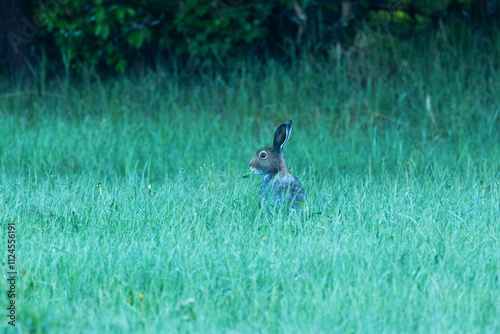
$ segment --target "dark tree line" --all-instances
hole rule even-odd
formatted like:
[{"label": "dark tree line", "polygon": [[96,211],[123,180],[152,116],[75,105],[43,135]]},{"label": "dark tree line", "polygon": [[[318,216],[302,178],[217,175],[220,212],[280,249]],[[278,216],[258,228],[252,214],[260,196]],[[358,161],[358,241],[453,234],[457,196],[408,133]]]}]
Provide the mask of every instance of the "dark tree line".
[{"label": "dark tree line", "polygon": [[320,54],[329,44],[342,42],[351,43],[357,29],[361,28],[364,23],[372,21],[383,22],[385,27],[393,27],[393,32],[398,34],[398,27],[406,26],[405,31],[412,33],[431,32],[443,24],[452,23],[467,26],[487,41],[492,39],[492,31],[497,28],[500,20],[500,5],[497,0],[343,0],[321,1],[278,0],[270,1],[218,0],[214,1],[194,0],[163,1],[157,0],[121,0],[113,1],[91,0],[74,1],[62,0],[1,0],[0,31],[0,73],[13,75],[17,77],[27,74],[41,64],[43,57],[52,68],[70,71],[86,69],[123,71],[138,59],[148,62],[152,55],[181,59],[183,63],[194,66],[208,62],[222,63],[228,58],[252,55],[257,57],[265,51],[277,56],[292,57],[304,51]]}]

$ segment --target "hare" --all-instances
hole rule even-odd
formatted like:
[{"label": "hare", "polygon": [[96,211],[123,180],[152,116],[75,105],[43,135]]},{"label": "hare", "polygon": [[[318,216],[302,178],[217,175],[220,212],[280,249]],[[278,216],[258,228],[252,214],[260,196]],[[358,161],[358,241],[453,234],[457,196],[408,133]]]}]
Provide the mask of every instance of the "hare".
[{"label": "hare", "polygon": [[270,204],[282,203],[284,199],[293,207],[297,207],[297,203],[303,203],[305,199],[305,192],[297,178],[288,171],[284,156],[283,150],[284,146],[289,139],[292,129],[292,120],[280,125],[276,130],[272,147],[265,147],[258,150],[256,154],[249,163],[250,170],[256,174],[264,176],[260,191],[261,201],[261,205]]}]

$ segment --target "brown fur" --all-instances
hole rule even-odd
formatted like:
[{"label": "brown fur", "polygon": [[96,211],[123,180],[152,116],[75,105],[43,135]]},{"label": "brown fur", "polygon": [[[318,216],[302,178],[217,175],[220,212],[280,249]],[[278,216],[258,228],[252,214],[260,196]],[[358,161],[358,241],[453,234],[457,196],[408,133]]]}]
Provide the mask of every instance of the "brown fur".
[{"label": "brown fur", "polygon": [[[299,202],[305,201],[305,193],[299,181],[288,171],[283,152],[283,147],[289,138],[291,130],[291,120],[285,124],[281,125],[276,131],[273,146],[261,148],[251,160],[249,164],[250,169],[255,173],[263,176],[260,194],[262,198],[262,204],[268,201],[279,202],[286,198],[287,202],[295,206]],[[267,156],[261,158],[261,152],[265,152]]]}]

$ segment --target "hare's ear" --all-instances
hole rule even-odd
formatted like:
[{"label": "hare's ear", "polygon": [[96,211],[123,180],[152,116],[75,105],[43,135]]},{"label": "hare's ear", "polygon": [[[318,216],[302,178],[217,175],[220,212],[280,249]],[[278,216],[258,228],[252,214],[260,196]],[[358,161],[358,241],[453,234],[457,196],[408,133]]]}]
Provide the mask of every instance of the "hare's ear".
[{"label": "hare's ear", "polygon": [[292,122],[291,120],[284,124],[280,125],[276,130],[273,144],[274,149],[280,153],[282,153],[284,145],[285,145],[289,138],[291,133],[292,127]]}]

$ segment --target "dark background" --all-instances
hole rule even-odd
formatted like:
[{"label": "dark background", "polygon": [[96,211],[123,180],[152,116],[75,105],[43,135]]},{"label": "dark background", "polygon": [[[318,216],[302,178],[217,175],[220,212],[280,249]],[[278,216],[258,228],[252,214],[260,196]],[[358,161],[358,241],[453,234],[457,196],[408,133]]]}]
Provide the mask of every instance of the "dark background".
[{"label": "dark background", "polygon": [[[327,59],[337,52],[356,52],[372,42],[371,35],[381,33],[388,34],[397,40],[414,41],[416,47],[444,29],[456,33],[465,42],[455,51],[466,52],[464,46],[478,47],[491,57],[494,67],[498,67],[498,55],[494,55],[495,35],[500,19],[500,3],[495,0],[442,0],[438,1],[410,0],[389,1],[375,0],[295,1],[289,0],[255,1],[231,0],[183,0],[179,1],[137,0],[108,1],[98,0],[74,1],[62,0],[2,0],[0,10],[0,75],[18,80],[31,78],[43,68],[47,76],[69,74],[77,76],[87,73],[97,73],[102,77],[160,63],[183,70],[197,71],[201,69],[222,70],[234,61],[275,59],[280,62],[292,62],[303,57]],[[385,47],[378,45],[377,50]]]}]

